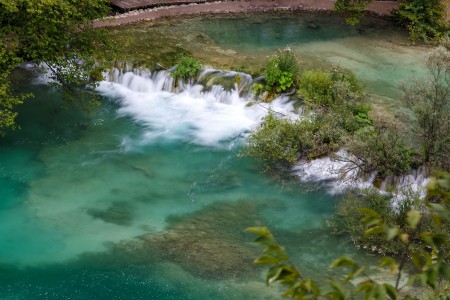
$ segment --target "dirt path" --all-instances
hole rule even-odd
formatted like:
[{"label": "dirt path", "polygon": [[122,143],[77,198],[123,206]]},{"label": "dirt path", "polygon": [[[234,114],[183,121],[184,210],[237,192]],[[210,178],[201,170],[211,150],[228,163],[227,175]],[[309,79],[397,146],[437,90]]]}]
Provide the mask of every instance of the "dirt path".
[{"label": "dirt path", "polygon": [[[99,21],[95,22],[94,27],[117,26],[142,21],[186,15],[192,15],[218,13],[230,13],[255,12],[282,10],[312,10],[316,11],[325,10],[332,10],[335,0],[252,0],[250,1],[236,1],[218,2],[197,4],[181,5],[156,8],[145,10],[139,10],[116,16],[107,20]],[[379,15],[388,15],[391,9],[398,7],[398,2],[392,1],[378,1],[369,5],[368,10]]]}]

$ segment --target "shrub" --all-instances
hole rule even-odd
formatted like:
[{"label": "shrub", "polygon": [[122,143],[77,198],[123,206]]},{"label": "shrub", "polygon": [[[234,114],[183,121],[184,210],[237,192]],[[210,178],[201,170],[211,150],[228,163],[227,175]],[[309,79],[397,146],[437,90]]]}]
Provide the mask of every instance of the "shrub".
[{"label": "shrub", "polygon": [[388,195],[384,195],[372,189],[363,192],[363,194],[349,193],[340,200],[336,208],[336,215],[327,221],[328,226],[337,234],[347,233],[351,235],[352,240],[357,247],[365,249],[371,252],[375,252],[379,254],[388,254],[398,253],[402,248],[401,242],[397,241],[387,244],[384,236],[380,235],[364,235],[366,227],[361,221],[363,214],[360,209],[364,207],[373,210],[383,217],[385,223],[391,225],[396,224],[398,217],[391,207],[391,197]]},{"label": "shrub", "polygon": [[313,106],[324,106],[329,107],[339,105],[344,105],[349,106],[361,101],[363,97],[362,88],[360,84],[353,73],[342,70],[336,67],[335,67],[330,71],[323,71],[319,70],[305,71],[300,77],[299,88],[298,95]]},{"label": "shrub", "polygon": [[186,80],[198,74],[198,73],[201,69],[201,65],[199,61],[192,57],[186,55],[182,55],[179,59],[174,71],[172,71],[171,76],[177,79],[181,79]]},{"label": "shrub", "polygon": [[449,171],[450,167],[450,100],[450,51],[443,47],[439,47],[430,54],[426,62],[428,74],[426,80],[416,80],[412,82],[401,84],[400,88],[403,93],[402,99],[415,115],[417,126],[417,135],[422,147],[424,162],[434,167]]},{"label": "shrub", "polygon": [[336,127],[333,122],[319,115],[309,119],[297,120],[293,120],[275,117],[272,112],[264,118],[265,122],[258,130],[252,131],[242,152],[243,155],[252,157],[265,163],[269,169],[278,163],[286,163],[290,164],[295,162],[301,157],[312,158],[325,155],[335,150],[335,147],[339,141],[342,134],[339,127]]},{"label": "shrub", "polygon": [[394,11],[393,12],[394,17],[408,28],[410,35],[410,40],[415,41],[420,39],[425,42],[429,42],[429,40],[437,40],[441,37],[446,34],[448,35],[449,27],[448,23],[446,23],[447,5],[445,1],[439,0],[408,0],[400,2],[400,8]]},{"label": "shrub", "polygon": [[298,94],[304,99],[310,103],[321,105],[329,105],[333,103],[333,92],[332,94],[333,81],[329,72],[319,71],[304,71],[300,77],[299,87]]},{"label": "shrub", "polygon": [[369,3],[370,3],[374,0],[337,0],[334,5],[334,9],[336,12],[344,14],[346,17],[345,22],[350,25],[355,25],[359,23],[362,16]]},{"label": "shrub", "polygon": [[[418,232],[423,231],[447,234],[450,232],[450,228],[448,224],[441,227],[437,226],[433,221],[428,206],[422,201],[412,195],[410,195],[400,201],[397,208],[393,209],[392,205],[393,197],[387,194],[383,194],[373,189],[369,189],[359,193],[353,192],[348,194],[337,204],[335,216],[327,221],[328,226],[334,230],[337,234],[348,233],[351,237],[356,246],[378,254],[400,254],[408,257],[411,253],[421,246],[422,242]],[[367,227],[360,221],[364,214],[362,208],[372,210],[378,214],[384,221],[387,227],[396,227],[401,231],[408,233],[411,244],[409,247],[405,247],[401,240],[393,239],[387,241],[385,236],[381,234],[376,234],[368,235],[364,233]],[[412,232],[407,222],[408,212],[412,210],[417,210],[423,212],[421,223],[416,232]]]},{"label": "shrub", "polygon": [[294,86],[299,73],[300,67],[298,62],[292,49],[288,47],[281,50],[277,50],[274,56],[273,55],[266,64],[264,72],[264,84],[254,85],[254,89],[257,94],[265,90],[272,93],[281,93]]},{"label": "shrub", "polygon": [[346,139],[345,143],[348,150],[354,157],[337,157],[337,160],[348,162],[355,168],[365,173],[370,173],[377,170],[379,178],[384,178],[390,175],[401,175],[408,171],[411,165],[413,156],[411,150],[407,148],[401,137],[400,127],[395,124],[386,124],[382,125],[378,124],[374,127],[367,127],[358,131],[350,137]]},{"label": "shrub", "polygon": [[261,128],[252,132],[249,137],[243,151],[243,155],[252,157],[269,165],[272,165],[281,161],[282,162],[292,163],[297,160],[297,155],[301,149],[304,131],[304,127],[302,122],[276,118],[273,113],[271,113],[264,118],[264,123]]}]

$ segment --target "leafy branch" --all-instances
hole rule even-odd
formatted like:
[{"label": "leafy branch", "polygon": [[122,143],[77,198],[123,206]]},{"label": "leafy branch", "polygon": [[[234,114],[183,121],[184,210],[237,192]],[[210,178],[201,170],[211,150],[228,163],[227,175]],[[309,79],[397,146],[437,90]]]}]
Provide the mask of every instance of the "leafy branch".
[{"label": "leafy branch", "polygon": [[[405,219],[408,228],[403,229],[398,225],[387,225],[382,216],[373,210],[362,207],[361,212],[363,216],[361,221],[366,227],[365,235],[382,234],[387,242],[398,238],[406,249],[411,246],[410,238],[413,233],[421,237],[422,246],[412,251],[411,257],[402,254],[399,261],[395,258],[386,256],[379,259],[379,267],[390,271],[396,275],[395,284],[377,282],[366,272],[367,268],[346,257],[340,257],[331,263],[330,268],[345,268],[347,271],[344,279],[331,278],[326,284],[320,284],[310,278],[305,277],[301,274],[300,269],[291,262],[283,247],[279,245],[267,227],[249,227],[246,231],[257,235],[255,243],[264,247],[263,254],[253,262],[257,264],[270,266],[266,276],[266,283],[271,284],[278,281],[285,289],[283,296],[295,299],[349,299],[356,295],[361,295],[366,299],[417,299],[403,291],[405,286],[423,285],[436,291],[440,282],[450,279],[450,246],[448,233],[424,231],[416,232],[424,218],[424,212],[417,210],[409,210]],[[440,203],[428,203],[427,207],[437,228],[450,225],[450,199],[449,195],[450,185],[450,174],[445,173],[431,183],[429,188],[430,192],[441,197]],[[410,258],[415,269],[404,287],[400,283],[406,262]],[[362,279],[355,287],[351,282],[358,277]],[[450,296],[447,290],[442,297]]]}]

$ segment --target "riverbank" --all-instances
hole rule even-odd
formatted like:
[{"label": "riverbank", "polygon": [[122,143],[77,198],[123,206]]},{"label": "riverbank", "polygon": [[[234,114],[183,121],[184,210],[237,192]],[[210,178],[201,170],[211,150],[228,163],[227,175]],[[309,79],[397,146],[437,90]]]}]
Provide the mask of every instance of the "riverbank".
[{"label": "riverbank", "polygon": [[[132,11],[99,21],[94,22],[94,27],[111,27],[143,21],[149,21],[164,18],[170,18],[189,15],[216,14],[276,11],[328,11],[333,10],[334,0],[274,0],[253,0],[251,1],[233,1],[193,4],[158,7],[149,9]],[[384,16],[388,15],[391,10],[398,7],[398,2],[394,1],[378,1],[369,5],[368,11],[377,15]]]}]

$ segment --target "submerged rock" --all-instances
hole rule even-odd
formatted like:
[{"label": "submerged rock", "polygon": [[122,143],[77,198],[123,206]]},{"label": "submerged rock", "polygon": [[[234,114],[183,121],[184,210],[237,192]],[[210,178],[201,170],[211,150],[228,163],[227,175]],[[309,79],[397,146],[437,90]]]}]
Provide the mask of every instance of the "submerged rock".
[{"label": "submerged rock", "polygon": [[308,28],[311,29],[320,29],[320,26],[317,24],[313,22],[308,22],[307,25]]},{"label": "submerged rock", "polygon": [[[196,277],[216,280],[220,279],[248,277],[256,267],[252,262],[260,253],[261,249],[250,243],[252,237],[244,231],[246,227],[261,225],[258,207],[255,203],[243,200],[235,203],[225,203],[215,204],[188,215],[174,216],[168,219],[168,228],[164,232],[144,234],[132,240],[124,240],[118,243],[111,243],[106,246],[108,251],[101,253],[86,253],[80,256],[79,264],[95,264],[102,267],[137,265],[150,267],[156,263],[170,262],[175,264]],[[116,222],[124,222],[128,220],[124,211],[119,210],[117,205],[103,211],[99,210],[90,210],[90,213],[101,219]]]},{"label": "submerged rock", "polygon": [[115,202],[112,206],[105,210],[95,209],[92,208],[87,210],[87,214],[95,218],[101,219],[105,222],[125,226],[130,226],[132,221],[133,215],[131,209],[127,203],[123,202]]},{"label": "submerged rock", "polygon": [[187,216],[169,218],[172,223],[166,233],[158,235],[146,235],[139,237],[144,241],[145,247],[158,251],[163,259],[177,262],[182,268],[197,276],[213,279],[235,277],[254,269],[252,262],[257,255],[258,251],[247,243],[249,237],[243,232],[246,227],[260,224],[256,211],[256,205],[245,202],[229,204],[220,204],[211,206]]}]

